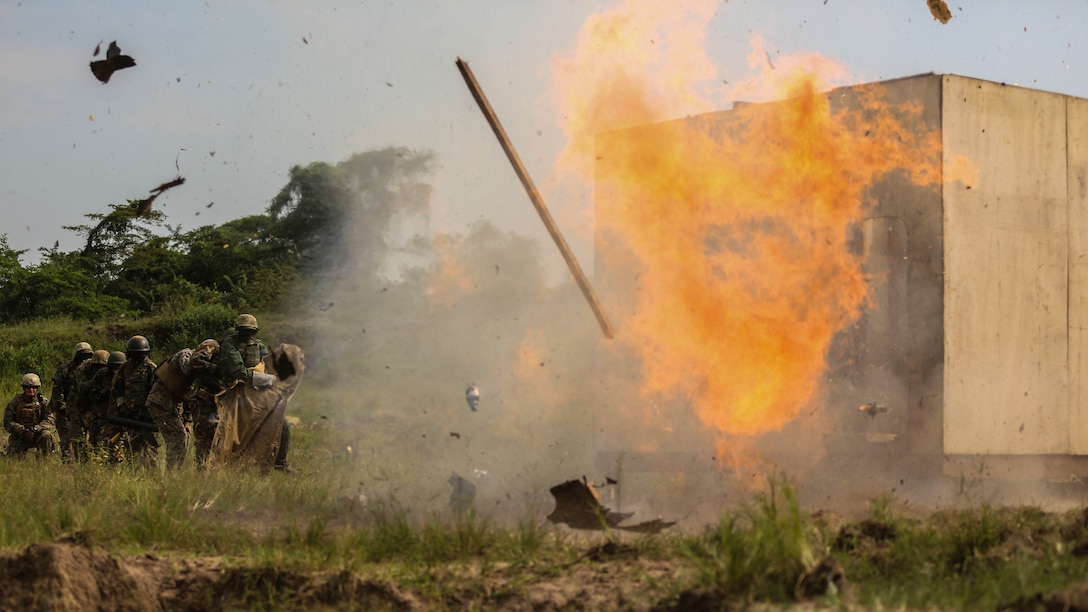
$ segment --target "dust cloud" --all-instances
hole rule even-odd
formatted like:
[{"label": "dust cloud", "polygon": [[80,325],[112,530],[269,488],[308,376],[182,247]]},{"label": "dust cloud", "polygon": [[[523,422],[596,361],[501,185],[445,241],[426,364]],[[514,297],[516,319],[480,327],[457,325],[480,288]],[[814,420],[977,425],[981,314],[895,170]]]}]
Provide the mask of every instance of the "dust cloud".
[{"label": "dust cloud", "polygon": [[[470,483],[477,512],[503,520],[537,519],[552,510],[548,487],[576,478],[600,485],[602,502],[617,512],[706,524],[781,473],[795,483],[803,504],[856,513],[884,493],[925,509],[971,500],[977,477],[949,478],[941,454],[940,410],[913,411],[910,400],[941,406],[940,274],[916,282],[896,262],[930,263],[939,250],[939,225],[923,228],[938,248],[925,254],[897,251],[908,229],[872,212],[874,193],[936,195],[941,179],[940,137],[915,106],[886,99],[880,87],[823,93],[849,75],[845,68],[817,55],[788,56],[769,66],[756,39],[750,59],[763,73],[735,88],[762,103],[737,105],[732,113],[702,114],[724,105],[714,91],[694,86],[713,77],[713,66],[697,43],[714,3],[701,1],[680,12],[633,0],[587,21],[575,51],[556,60],[555,91],[571,134],[559,162],[595,188],[595,286],[616,329],[615,340],[605,340],[574,282],[550,280],[545,269],[560,256],[551,249],[482,220],[461,234],[431,229],[427,185],[371,175],[357,181],[358,204],[344,217],[332,272],[316,282],[317,310],[304,312],[318,336],[307,352],[311,375],[303,413],[322,434],[321,461],[343,476],[343,494],[394,500],[414,512],[448,514],[452,483]],[[468,388],[479,389],[478,405],[466,399]],[[458,508],[472,493],[460,484]]]}]

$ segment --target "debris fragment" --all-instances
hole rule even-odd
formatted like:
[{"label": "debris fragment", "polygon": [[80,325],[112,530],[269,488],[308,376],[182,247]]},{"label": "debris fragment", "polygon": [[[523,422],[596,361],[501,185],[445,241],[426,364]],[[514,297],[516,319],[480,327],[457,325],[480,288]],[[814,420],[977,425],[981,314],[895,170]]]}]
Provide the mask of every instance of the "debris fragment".
[{"label": "debris fragment", "polygon": [[587,300],[606,338],[610,339],[614,337],[614,331],[588,279],[555,222],[500,122],[467,63],[458,57],[456,63],[467,85],[502,147],[545,226],[561,253],[584,296]]},{"label": "debris fragment", "polygon": [[449,504],[455,515],[459,518],[463,517],[473,505],[476,493],[476,486],[453,471],[447,482],[452,488],[449,499]]},{"label": "debris fragment", "polygon": [[939,20],[942,24],[946,24],[952,17],[952,13],[944,0],[927,0],[927,4],[935,20]]},{"label": "debris fragment", "polygon": [[655,534],[676,523],[658,518],[633,525],[625,526],[619,524],[631,517],[633,513],[614,512],[600,504],[599,497],[594,489],[586,481],[571,480],[552,487],[550,491],[556,502],[556,508],[546,517],[550,522],[566,524],[573,529],[590,530],[603,530],[607,528],[639,533]]},{"label": "debris fragment", "polygon": [[[109,46],[106,52],[106,59],[91,61],[90,68],[95,77],[104,84],[108,83],[113,73],[119,70],[136,66],[135,60],[130,56],[122,54],[120,48],[117,46],[116,41],[112,41]],[[97,45],[93,56],[97,56],[101,45]]]},{"label": "debris fragment", "polygon": [[162,184],[150,191],[151,195],[147,198],[138,201],[136,205],[136,214],[139,216],[146,216],[150,211],[151,205],[156,198],[168,189],[184,184],[185,179],[179,176],[173,180]]},{"label": "debris fragment", "polygon": [[858,407],[859,412],[867,414],[872,418],[879,414],[888,412],[888,407],[874,402],[869,402]]},{"label": "debris fragment", "polygon": [[476,412],[480,398],[480,390],[474,385],[470,384],[466,390],[466,399],[471,411]]}]

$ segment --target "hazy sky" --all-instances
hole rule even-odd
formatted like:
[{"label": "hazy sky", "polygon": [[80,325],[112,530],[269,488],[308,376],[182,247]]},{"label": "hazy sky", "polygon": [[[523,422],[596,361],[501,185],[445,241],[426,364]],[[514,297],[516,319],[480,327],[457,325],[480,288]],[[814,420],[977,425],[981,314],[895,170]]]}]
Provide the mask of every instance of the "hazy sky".
[{"label": "hazy sky", "polygon": [[[22,261],[36,261],[36,249],[59,240],[63,250],[77,248],[80,239],[61,226],[82,223],[87,212],[106,212],[109,204],[147,196],[150,189],[180,174],[188,181],[155,201],[171,222],[188,229],[262,212],[285,182],[290,166],[318,161],[338,162],[357,152],[393,145],[435,151],[440,166],[434,177],[433,229],[462,231],[481,218],[543,240],[548,238],[455,66],[458,55],[470,65],[535,180],[548,198],[564,136],[550,94],[552,59],[570,53],[585,18],[619,3],[563,0],[316,1],[136,1],[0,0],[0,167],[0,228],[14,248],[31,250]],[[953,19],[945,25],[933,19],[924,0],[722,0],[705,30],[707,54],[716,64],[721,82],[736,82],[752,76],[746,57],[757,34],[772,58],[798,53],[817,53],[845,65],[856,83],[933,72],[958,74],[1088,98],[1088,3],[1083,0],[951,0]],[[115,40],[139,65],[116,73],[108,84],[98,83],[88,68],[95,45]],[[592,206],[589,194],[566,193],[549,202],[563,221]],[[564,228],[575,247],[586,256],[586,228]]]}]

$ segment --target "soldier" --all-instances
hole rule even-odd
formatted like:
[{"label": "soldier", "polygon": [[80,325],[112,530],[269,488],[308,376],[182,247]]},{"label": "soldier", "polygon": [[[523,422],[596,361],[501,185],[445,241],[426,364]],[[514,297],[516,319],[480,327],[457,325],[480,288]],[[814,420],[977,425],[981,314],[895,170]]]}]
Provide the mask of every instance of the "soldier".
[{"label": "soldier", "polygon": [[24,456],[30,448],[35,447],[39,452],[39,457],[43,458],[56,452],[58,442],[53,413],[47,398],[41,396],[39,392],[41,383],[38,374],[28,372],[22,379],[23,393],[13,397],[6,406],[3,423],[4,429],[10,433],[8,444],[8,453],[12,455]]},{"label": "soldier", "polygon": [[192,424],[196,465],[200,469],[206,465],[219,419],[217,396],[224,390],[220,374],[220,358],[219,343],[214,340],[205,340],[202,344],[214,345],[214,352],[206,367],[198,373],[191,395],[185,402],[184,419]]},{"label": "soldier", "polygon": [[[276,380],[275,376],[255,369],[271,351],[255,336],[259,328],[255,316],[251,314],[242,314],[237,317],[233,332],[229,331],[222,344],[220,366],[224,387],[229,388],[239,381],[250,384],[257,389],[270,387]],[[289,426],[283,425],[277,455],[275,459],[274,468],[281,471],[291,471],[287,459],[290,442]]]},{"label": "soldier", "polygon": [[[130,338],[126,346],[126,361],[117,372],[111,384],[107,417],[109,422],[106,432],[111,446],[111,453],[114,460],[120,460],[120,443],[122,435],[126,434],[129,449],[133,456],[141,456],[150,462],[153,458],[152,454],[158,445],[154,435],[154,426],[147,408],[147,397],[154,381],[155,363],[149,359],[150,345],[145,337],[137,335]],[[148,425],[136,425],[142,422]]]},{"label": "soldier", "polygon": [[[63,463],[70,463],[74,456],[74,449],[72,445],[70,430],[72,426],[69,420],[78,420],[77,416],[70,414],[67,409],[75,388],[74,372],[81,364],[90,358],[93,352],[90,344],[86,342],[79,342],[75,347],[73,358],[59,367],[54,375],[51,402],[55,415]],[[79,423],[75,423],[76,427],[81,430]]]},{"label": "soldier", "polygon": [[99,367],[95,368],[86,381],[80,385],[78,392],[78,406],[84,426],[87,430],[89,446],[96,448],[104,447],[110,439],[109,432],[108,416],[109,398],[113,380],[116,374],[126,361],[126,354],[120,351],[109,352],[106,368]]},{"label": "soldier", "polygon": [[72,383],[70,392],[67,397],[67,408],[69,439],[71,458],[81,461],[87,461],[88,457],[87,449],[89,425],[86,419],[86,403],[90,382],[96,373],[106,368],[109,355],[108,351],[98,350],[93,352],[89,359],[81,363],[71,374]]},{"label": "soldier", "polygon": [[177,468],[183,465],[188,443],[188,433],[183,422],[180,407],[194,381],[201,372],[207,372],[211,367],[211,361],[219,347],[219,343],[214,340],[206,340],[195,350],[187,348],[180,350],[157,367],[154,372],[155,380],[147,397],[147,408],[166,444],[167,467]]}]

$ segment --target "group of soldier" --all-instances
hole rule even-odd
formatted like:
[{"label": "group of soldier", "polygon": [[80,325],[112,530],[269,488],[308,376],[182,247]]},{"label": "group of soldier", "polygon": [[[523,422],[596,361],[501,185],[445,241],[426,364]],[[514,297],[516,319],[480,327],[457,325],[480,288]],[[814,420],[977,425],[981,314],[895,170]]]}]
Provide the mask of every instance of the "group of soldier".
[{"label": "group of soldier", "polygon": [[[129,338],[125,351],[93,350],[88,342],[77,343],[72,359],[59,367],[55,375],[50,399],[40,395],[41,378],[33,372],[22,376],[22,392],[8,401],[2,424],[9,434],[8,455],[24,455],[34,447],[43,458],[59,451],[64,462],[87,461],[95,448],[114,462],[129,460],[152,462],[158,450],[157,431],[165,444],[166,467],[173,468],[184,466],[190,435],[193,440],[197,467],[207,464],[219,419],[218,396],[238,383],[260,388],[270,387],[277,378],[257,367],[270,352],[256,336],[258,328],[255,316],[242,313],[221,343],[213,339],[203,340],[196,349],[182,348],[157,366],[150,358],[150,342],[141,334]],[[275,468],[288,470],[289,428],[283,427]]]}]

